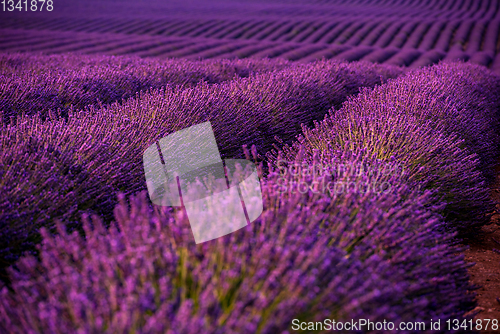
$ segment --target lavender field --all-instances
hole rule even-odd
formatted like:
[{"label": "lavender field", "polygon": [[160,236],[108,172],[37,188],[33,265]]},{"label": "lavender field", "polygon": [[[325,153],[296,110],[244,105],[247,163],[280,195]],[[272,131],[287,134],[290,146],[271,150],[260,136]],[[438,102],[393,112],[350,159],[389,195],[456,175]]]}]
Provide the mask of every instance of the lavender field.
[{"label": "lavender field", "polygon": [[[53,4],[53,11],[0,10],[0,333],[327,333],[494,333],[500,331],[499,319],[484,325],[498,313],[479,317],[478,287],[469,272],[474,264],[463,257],[468,245],[481,241],[499,208],[491,189],[497,188],[500,153],[500,0],[380,0],[164,1],[91,1]],[[151,204],[142,157],[146,149],[165,136],[210,120],[222,159],[247,159],[256,164],[261,184],[263,211],[257,220],[233,233],[197,245],[184,207],[164,207]],[[372,327],[337,327],[362,319],[372,323]],[[486,292],[496,304],[500,289]]]},{"label": "lavender field", "polygon": [[443,61],[465,60],[500,71],[498,35],[500,31],[500,2],[496,0],[319,0],[307,1],[290,0],[256,1],[235,0],[137,1],[106,1],[90,0],[85,2],[57,3],[51,12],[40,10],[34,12],[14,9],[11,13],[8,7],[0,14],[0,48],[5,51],[32,51],[48,53],[78,52],[88,54],[103,53],[117,55],[125,54],[146,57],[198,59],[217,58],[281,58],[294,61],[307,62],[322,58],[354,61],[361,60],[415,68]]}]

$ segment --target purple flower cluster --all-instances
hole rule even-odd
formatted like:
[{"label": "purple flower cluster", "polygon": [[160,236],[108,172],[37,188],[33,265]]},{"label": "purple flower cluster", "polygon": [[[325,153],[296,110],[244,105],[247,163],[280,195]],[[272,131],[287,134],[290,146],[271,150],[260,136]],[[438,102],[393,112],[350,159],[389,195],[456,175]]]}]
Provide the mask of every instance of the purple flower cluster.
[{"label": "purple flower cluster", "polygon": [[[0,142],[2,149],[0,160],[0,171],[2,178],[0,193],[0,258],[4,266],[13,263],[22,251],[33,249],[33,243],[39,240],[39,228],[43,226],[54,232],[54,219],[62,218],[69,229],[79,228],[80,213],[90,211],[101,216],[107,224],[112,218],[118,190],[130,195],[146,189],[142,163],[142,154],[151,143],[173,132],[201,122],[211,121],[222,156],[231,158],[242,156],[241,145],[254,143],[260,152],[267,152],[276,142],[272,136],[280,136],[282,141],[291,141],[300,129],[301,123],[312,124],[313,120],[322,119],[331,106],[339,106],[349,95],[358,93],[360,87],[370,87],[403,73],[401,69],[367,63],[350,64],[333,61],[325,61],[309,64],[275,63],[269,60],[233,61],[207,61],[208,69],[227,79],[234,76],[233,72],[239,73],[234,80],[212,84],[203,81],[192,87],[168,85],[160,89],[140,93],[134,98],[104,106],[90,106],[84,110],[69,111],[67,120],[60,118],[43,119],[39,112],[17,117],[0,129]],[[76,56],[68,56],[68,64],[60,71],[71,70],[73,64],[77,70],[71,72],[107,73],[107,69],[99,69],[99,58],[82,57],[81,64]],[[102,61],[117,66],[123,61],[131,71],[146,70],[147,61],[138,61],[137,68],[129,58],[104,57]],[[14,73],[29,60],[23,56],[5,56],[4,61]],[[167,61],[165,67],[171,66],[183,78],[189,78],[183,71],[194,64],[182,60],[177,68],[174,61]],[[26,72],[36,72],[42,77],[54,67],[59,56],[53,56],[48,69],[39,69],[33,65],[27,67]],[[107,94],[110,85],[105,82],[96,95]],[[251,69],[247,78],[240,78],[243,67]],[[263,70],[274,66],[283,68],[270,71]]]},{"label": "purple flower cluster", "polygon": [[[116,221],[107,231],[99,217],[83,216],[85,239],[76,232],[68,235],[62,223],[57,223],[59,235],[53,236],[42,228],[43,242],[39,247],[41,262],[30,256],[23,257],[17,264],[18,270],[8,269],[13,281],[11,293],[5,286],[1,291],[0,318],[5,330],[14,333],[30,331],[61,333],[72,332],[95,333],[102,332],[175,333],[279,333],[290,330],[293,319],[304,321],[367,319],[374,321],[425,321],[459,317],[473,305],[463,257],[455,255],[461,249],[453,245],[453,235],[437,232],[442,218],[425,208],[428,195],[401,183],[397,193],[341,196],[331,198],[323,194],[279,194],[275,191],[279,175],[271,169],[263,184],[264,212],[258,220],[235,233],[201,244],[195,245],[185,211],[150,206],[145,199],[145,193],[130,198],[130,209],[122,195],[114,213]],[[336,158],[356,162],[380,163],[378,159],[357,156],[345,151]],[[394,176],[388,176],[390,181],[404,182]],[[287,178],[305,179],[289,174]]]},{"label": "purple flower cluster", "polygon": [[137,92],[169,85],[191,87],[203,81],[209,83],[218,83],[240,77],[247,77],[253,73],[282,69],[290,66],[286,60],[263,60],[247,59],[230,61],[226,59],[201,61],[142,59],[138,57],[90,56],[69,54],[57,55],[28,54],[0,54],[0,111],[4,123],[11,122],[10,118],[23,114],[32,115],[38,114],[43,119],[54,115],[67,117],[68,111],[82,109],[90,105],[110,103],[135,96]]},{"label": "purple flower cluster", "polygon": [[[413,71],[402,77],[374,90],[369,97],[391,105],[391,107],[416,116],[424,122],[429,121],[435,129],[451,135],[456,134],[465,141],[464,143],[471,152],[477,154],[480,162],[480,169],[490,182],[495,175],[495,167],[500,153],[497,147],[499,140],[500,125],[499,120],[500,96],[492,92],[500,92],[500,80],[496,77],[491,75],[489,70],[479,65],[453,63],[449,64],[444,63],[439,66],[428,67],[420,70]],[[409,108],[405,103],[411,95],[412,104]]]},{"label": "purple flower cluster", "polygon": [[[365,89],[357,96],[348,100],[340,110],[331,110],[327,118],[312,128],[305,128],[298,141],[290,146],[284,145],[280,160],[293,161],[298,152],[303,148],[311,159],[314,149],[319,149],[323,162],[330,163],[331,153],[338,150],[373,155],[385,161],[394,160],[404,166],[406,180],[415,188],[433,190],[433,196],[427,205],[432,207],[445,201],[446,205],[439,213],[443,215],[451,228],[457,228],[463,238],[471,235],[467,232],[477,232],[479,227],[488,221],[490,213],[494,211],[494,204],[489,196],[488,181],[491,181],[498,157],[498,113],[500,101],[497,93],[500,87],[500,79],[481,66],[459,63],[438,65],[410,72],[373,89]],[[267,153],[270,160],[277,164],[279,159],[277,151]]]}]

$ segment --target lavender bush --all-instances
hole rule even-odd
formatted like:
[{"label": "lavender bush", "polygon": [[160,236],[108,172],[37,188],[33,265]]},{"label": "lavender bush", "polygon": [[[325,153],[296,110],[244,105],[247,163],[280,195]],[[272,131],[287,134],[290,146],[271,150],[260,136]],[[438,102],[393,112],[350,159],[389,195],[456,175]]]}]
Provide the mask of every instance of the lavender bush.
[{"label": "lavender bush", "polygon": [[[414,186],[424,189],[437,189],[438,201],[445,200],[448,204],[442,213],[449,222],[460,229],[462,236],[487,222],[494,209],[494,204],[490,198],[485,175],[490,176],[498,153],[496,145],[498,126],[498,97],[494,94],[498,89],[499,79],[476,65],[456,64],[452,65],[443,64],[419,71],[415,71],[371,90],[364,90],[357,97],[349,99],[339,111],[332,110],[327,118],[312,129],[304,128],[304,134],[291,146],[285,145],[282,153],[285,160],[291,161],[302,147],[312,156],[313,149],[320,149],[323,153],[332,148],[342,150],[348,148],[357,151],[365,148],[381,159],[395,159],[404,165],[408,179]],[[275,150],[267,155],[273,162],[278,163]]]},{"label": "lavender bush", "polygon": [[[201,61],[142,59],[137,57],[89,56],[69,54],[57,55],[38,55],[37,54],[0,54],[0,111],[3,115],[3,123],[10,122],[10,118],[25,113],[29,115],[39,114],[44,120],[51,111],[67,118],[67,114],[70,109],[76,110],[99,103],[105,104],[135,96],[137,92],[153,88],[158,88],[168,85],[193,86],[200,82],[217,83],[240,77],[246,77],[253,73],[285,68],[290,65],[284,60],[213,60]],[[42,68],[39,63],[45,64]]]},{"label": "lavender bush", "polygon": [[[499,122],[500,96],[494,92],[500,91],[500,78],[489,71],[485,67],[466,63],[452,63],[429,67],[417,71],[413,71],[383,86],[376,88],[370,94],[370,98],[382,101],[401,112],[415,115],[424,121],[430,120],[436,129],[449,134],[455,134],[465,140],[465,145],[480,158],[480,169],[491,182],[494,177],[495,169],[500,153],[497,147],[500,138],[498,134],[500,130]],[[411,108],[407,106],[410,96],[412,100]]]},{"label": "lavender bush", "polygon": [[[453,235],[437,232],[442,218],[423,207],[429,193],[421,193],[405,184],[403,179],[396,175],[385,176],[385,180],[394,183],[396,191],[391,193],[341,194],[332,198],[323,193],[276,192],[282,177],[289,182],[309,182],[313,176],[281,174],[271,169],[262,186],[265,210],[258,220],[247,227],[219,239],[196,246],[184,211],[148,206],[144,193],[132,198],[130,210],[122,194],[114,212],[116,221],[107,231],[100,218],[83,216],[85,239],[77,233],[67,234],[63,223],[58,223],[59,236],[53,236],[42,228],[43,242],[39,247],[41,263],[31,256],[23,257],[17,264],[19,271],[8,269],[14,280],[12,293],[5,287],[1,290],[0,315],[4,329],[14,333],[29,331],[61,333],[79,331],[87,333],[107,332],[168,333],[273,333],[289,331],[293,320],[318,321],[328,318],[340,321],[363,318],[375,321],[427,321],[431,319],[458,318],[473,306],[464,258],[454,254],[461,250],[453,244]],[[348,150],[334,155],[344,161],[376,164],[381,162],[373,157],[357,155]],[[346,178],[355,179],[360,177],[347,173]],[[299,154],[296,163],[305,162]],[[319,161],[316,153],[313,163]]]}]

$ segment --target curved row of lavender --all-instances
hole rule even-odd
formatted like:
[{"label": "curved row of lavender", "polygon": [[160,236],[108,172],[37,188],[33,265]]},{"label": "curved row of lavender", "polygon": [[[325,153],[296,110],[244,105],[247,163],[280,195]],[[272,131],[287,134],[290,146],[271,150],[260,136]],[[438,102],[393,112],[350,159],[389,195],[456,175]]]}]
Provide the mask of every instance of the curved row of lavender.
[{"label": "curved row of lavender", "polygon": [[[333,61],[327,61],[309,65],[267,61],[179,62],[179,69],[173,60],[158,68],[146,66],[153,64],[140,60],[137,67],[132,66],[129,58],[102,58],[103,65],[99,67],[97,58],[68,58],[70,64],[61,70],[74,74],[67,79],[60,79],[54,75],[57,57],[42,71],[33,65],[25,70],[31,81],[43,83],[47,72],[55,80],[46,85],[47,91],[73,92],[81,78],[91,78],[90,74],[78,74],[85,69],[90,73],[115,73],[101,86],[95,84],[86,93],[89,101],[95,101],[112,92],[113,85],[126,81],[130,72],[150,83],[148,76],[143,77],[141,71],[146,70],[171,83],[163,88],[140,93],[135,97],[109,105],[93,106],[75,111],[69,108],[67,119],[49,111],[44,103],[39,109],[33,95],[34,108],[23,116],[19,116],[0,128],[0,145],[2,152],[0,163],[0,222],[0,259],[3,267],[14,262],[22,251],[31,250],[40,239],[38,229],[44,226],[54,231],[54,218],[65,219],[68,229],[79,228],[81,213],[88,210],[100,214],[108,223],[112,218],[118,190],[130,194],[146,189],[142,160],[143,151],[154,142],[170,133],[207,120],[212,122],[222,156],[232,158],[242,156],[241,145],[256,144],[260,152],[267,152],[275,142],[273,136],[280,136],[282,141],[291,141],[300,129],[300,124],[323,118],[330,106],[340,106],[347,96],[358,92],[360,87],[372,87],[387,79],[401,74],[403,70],[393,67],[366,63],[350,64]],[[262,69],[262,73],[215,84],[208,83],[200,73],[215,73],[221,78],[227,78],[244,67],[252,69]],[[55,106],[79,101],[79,94],[71,95],[61,101],[54,102]],[[18,106],[17,95],[6,95],[5,105]],[[199,78],[201,82],[191,88],[177,84]],[[12,56],[10,62],[13,73],[22,72]],[[195,77],[191,78],[182,72],[187,68],[194,68]],[[119,67],[119,63],[125,63],[123,71],[108,67]],[[24,64],[28,58],[21,56],[18,63]],[[127,88],[127,95],[136,94],[132,88]],[[24,87],[24,92],[31,92],[32,87]],[[42,95],[42,100],[49,99],[50,95]],[[220,74],[214,69],[222,66]],[[265,72],[264,68],[278,68]]]},{"label": "curved row of lavender", "polygon": [[301,147],[310,152],[314,149],[319,149],[328,161],[331,150],[365,150],[381,159],[395,159],[404,166],[408,179],[414,187],[435,190],[435,199],[430,202],[429,207],[444,200],[447,206],[440,212],[453,227],[458,229],[462,237],[474,236],[479,227],[485,224],[494,210],[494,202],[490,199],[488,186],[494,179],[496,166],[499,156],[498,144],[499,140],[500,80],[483,67],[466,63],[451,63],[410,71],[403,76],[371,90],[365,89],[355,98],[349,99],[340,110],[331,110],[323,122],[315,124],[315,128],[306,128],[296,143],[284,147],[282,152],[269,152],[268,156],[276,165],[279,160],[292,161]]},{"label": "curved row of lavender", "polygon": [[[453,231],[478,231],[491,207],[487,192],[490,159],[499,155],[493,144],[497,132],[499,78],[480,67],[467,64],[443,64],[409,73],[348,100],[339,110],[331,109],[327,117],[310,128],[305,127],[298,141],[269,154],[267,171],[260,162],[264,211],[259,219],[247,227],[219,239],[195,245],[184,210],[152,207],[143,192],[130,197],[130,209],[122,193],[114,210],[115,223],[109,225],[96,215],[83,217],[85,239],[76,231],[66,233],[70,215],[62,216],[54,237],[47,228],[41,228],[40,263],[30,254],[17,261],[18,270],[9,269],[13,291],[3,287],[0,300],[0,326],[11,332],[66,332],[271,333],[289,332],[294,318],[304,321],[367,319],[374,321],[425,321],[460,317],[475,306],[464,262]],[[316,63],[304,78],[299,76],[307,68],[294,68],[211,86],[205,84],[176,93],[172,88],[141,95],[124,103],[71,115],[67,124],[60,121],[41,122],[37,117],[19,119],[16,125],[3,128],[11,133],[11,142],[23,143],[23,139],[13,133],[39,134],[24,142],[24,149],[37,148],[44,163],[37,171],[63,170],[73,161],[58,148],[69,137],[83,146],[73,154],[80,166],[72,165],[73,187],[59,190],[70,194],[80,187],[79,200],[90,178],[96,190],[119,189],[135,192],[134,159],[156,138],[206,119],[212,120],[218,144],[227,156],[238,156],[236,143],[257,141],[251,156],[258,161],[257,147],[265,153],[273,142],[260,140],[255,131],[280,132],[287,140],[305,112],[317,110],[336,99],[334,84],[328,81],[330,63]],[[283,166],[335,166],[339,163],[370,167],[372,171],[381,171],[388,166],[401,166],[403,171],[363,173],[346,170],[343,174],[307,172],[307,167],[283,174]],[[301,185],[318,185],[335,183],[388,185],[369,191],[320,191],[316,188],[301,189]],[[251,93],[255,86],[267,88],[276,100]],[[87,203],[110,199],[99,192],[89,192]],[[278,93],[301,99],[280,100]],[[237,128],[232,128],[228,117],[236,118]],[[296,85],[284,82],[286,77],[295,79]],[[68,211],[69,201],[58,212]],[[230,99],[223,99],[224,92],[231,92]],[[122,163],[119,172],[111,167]],[[481,141],[472,140],[476,131]]]},{"label": "curved row of lavender", "polygon": [[79,110],[91,105],[110,103],[135,96],[137,92],[169,85],[178,85],[182,87],[192,87],[200,82],[219,83],[239,77],[247,77],[251,74],[286,68],[290,64],[284,60],[255,59],[229,60],[225,59],[200,61],[143,59],[136,57],[92,56],[71,54],[47,55],[25,53],[0,53],[0,110],[4,123],[9,123],[11,117],[15,118],[24,112],[29,115],[37,114],[44,120],[50,112],[66,117],[70,109]]}]

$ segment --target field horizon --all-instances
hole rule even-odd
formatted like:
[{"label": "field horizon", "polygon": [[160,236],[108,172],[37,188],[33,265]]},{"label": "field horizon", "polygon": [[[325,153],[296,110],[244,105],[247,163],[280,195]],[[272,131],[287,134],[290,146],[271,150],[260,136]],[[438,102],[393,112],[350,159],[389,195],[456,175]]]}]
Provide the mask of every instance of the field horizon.
[{"label": "field horizon", "polygon": [[191,59],[265,57],[307,62],[322,58],[355,61],[361,60],[415,68],[443,61],[463,60],[486,66],[496,72],[500,72],[499,43],[498,38],[500,23],[500,2],[496,0],[462,1],[315,1],[305,4],[295,0],[281,1],[196,1],[145,2],[141,1],[88,1],[84,3],[58,4],[51,12],[5,11],[0,13],[0,46],[5,51],[31,51],[49,53],[78,52],[86,54],[135,55],[142,57],[180,58]]}]

